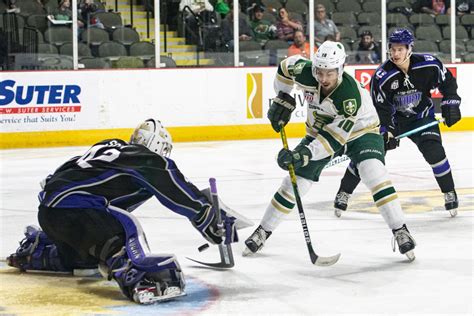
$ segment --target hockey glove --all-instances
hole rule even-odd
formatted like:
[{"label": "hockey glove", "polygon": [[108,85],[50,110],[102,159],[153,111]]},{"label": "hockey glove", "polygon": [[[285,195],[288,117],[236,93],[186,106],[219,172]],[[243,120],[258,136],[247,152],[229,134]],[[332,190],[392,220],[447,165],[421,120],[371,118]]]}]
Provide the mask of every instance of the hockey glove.
[{"label": "hockey glove", "polygon": [[229,244],[238,241],[238,237],[235,222],[235,217],[228,216],[226,212],[221,209],[221,214],[222,224],[218,226],[217,219],[215,212],[213,207],[207,207],[197,214],[195,218],[191,221],[193,225],[202,235],[205,239],[213,244],[221,244],[223,240],[223,237],[225,237],[224,244]]},{"label": "hockey glove", "polygon": [[380,129],[382,135],[384,140],[384,147],[385,151],[392,150],[399,146],[399,139],[396,139],[394,135],[395,131],[395,128],[391,126],[387,127],[383,126]]},{"label": "hockey glove", "polygon": [[292,164],[296,170],[307,165],[312,157],[311,151],[305,146],[301,145],[296,147],[293,151],[286,149],[282,149],[278,154],[277,160],[278,164],[282,169],[287,170],[289,169],[289,165]]},{"label": "hockey glove", "polygon": [[444,118],[446,126],[450,127],[460,120],[461,118],[460,105],[461,101],[459,97],[454,97],[448,98],[444,97],[441,103],[442,117]]},{"label": "hockey glove", "polygon": [[284,127],[289,121],[291,116],[292,111],[295,109],[296,105],[295,99],[288,94],[280,91],[277,97],[274,98],[272,103],[267,114],[267,116],[271,123],[272,127],[276,132],[280,132],[282,123]]}]

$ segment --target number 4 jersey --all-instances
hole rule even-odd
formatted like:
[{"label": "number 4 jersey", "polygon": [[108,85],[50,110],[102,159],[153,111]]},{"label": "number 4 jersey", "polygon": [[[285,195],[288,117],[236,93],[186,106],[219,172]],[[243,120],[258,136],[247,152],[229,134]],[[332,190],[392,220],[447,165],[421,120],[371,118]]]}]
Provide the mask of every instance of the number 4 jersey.
[{"label": "number 4 jersey", "polygon": [[347,143],[367,133],[378,133],[379,120],[368,91],[352,77],[344,72],[341,81],[333,91],[327,96],[322,96],[320,86],[312,74],[312,62],[299,56],[291,56],[280,63],[274,84],[275,92],[282,91],[291,95],[294,86],[303,92],[307,105],[306,133],[315,139],[308,146],[312,152],[312,160],[318,160],[333,155]]},{"label": "number 4 jersey", "polygon": [[154,196],[165,206],[173,211],[192,219],[200,210],[210,205],[208,199],[191,183],[186,180],[177,167],[173,160],[153,153],[146,146],[129,144],[119,139],[113,139],[100,142],[91,147],[83,156],[75,157],[65,163],[56,170],[53,175],[47,177],[43,190],[39,195],[41,205],[59,208],[103,208],[109,203],[130,212],[150,198]]}]

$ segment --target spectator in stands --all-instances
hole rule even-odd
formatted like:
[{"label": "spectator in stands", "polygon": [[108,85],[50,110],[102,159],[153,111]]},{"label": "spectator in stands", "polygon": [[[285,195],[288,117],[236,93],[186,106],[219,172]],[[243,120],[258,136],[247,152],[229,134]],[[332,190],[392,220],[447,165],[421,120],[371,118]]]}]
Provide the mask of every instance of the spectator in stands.
[{"label": "spectator in stands", "polygon": [[[52,15],[48,16],[51,21],[55,24],[58,22],[71,21],[72,21],[72,17],[71,2],[70,0],[61,0],[59,3],[58,7],[54,10],[53,9]],[[78,25],[82,28],[83,26],[82,22],[78,21]],[[63,23],[59,23],[57,24],[61,24]]]},{"label": "spectator in stands", "polygon": [[380,63],[381,59],[381,50],[379,45],[374,40],[372,33],[368,30],[361,32],[359,45],[357,50],[356,59],[357,63],[371,64]]},{"label": "spectator in stands", "polygon": [[[185,25],[185,31],[187,43],[194,44],[199,44],[200,42],[199,29],[201,24],[204,19],[211,15],[214,8],[209,2],[208,0],[181,0],[179,6],[179,10],[182,14],[184,19]],[[192,13],[188,10],[190,9]]]},{"label": "spectator in stands", "polygon": [[257,4],[252,8],[252,19],[250,23],[251,28],[255,36],[255,40],[263,47],[267,41],[276,38],[276,26],[269,21],[263,18],[265,8],[261,5]]},{"label": "spectator in stands", "polygon": [[293,19],[290,19],[290,15],[285,7],[281,7],[278,12],[279,16],[278,21],[276,25],[277,31],[277,36],[279,39],[287,41],[292,44],[294,36],[294,32],[297,30],[303,30],[301,22]]},{"label": "spectator in stands", "polygon": [[101,23],[99,19],[95,14],[101,12],[98,7],[93,1],[94,0],[85,0],[79,3],[79,10],[78,10],[80,22],[88,28],[90,27],[93,28],[99,28],[103,29],[105,28],[103,24]]},{"label": "spectator in stands", "polygon": [[[456,13],[459,17],[465,14],[474,14],[474,0],[456,0],[455,7],[456,5]],[[446,6],[448,7],[447,14],[450,14],[451,10],[451,5],[450,0],[446,0]]]},{"label": "spectator in stands", "polygon": [[426,13],[430,14],[434,16],[447,13],[446,12],[448,7],[445,0],[418,0],[415,4],[415,6],[419,7],[421,13]]},{"label": "spectator in stands", "polygon": [[[303,31],[301,30],[297,30],[294,34],[294,42],[288,49],[287,55],[290,56],[296,55],[300,55],[308,59],[310,58],[310,44],[306,41],[306,37]],[[314,49],[315,53],[317,51],[317,47],[315,45]]]},{"label": "spectator in stands", "polygon": [[[7,9],[4,11],[7,13],[14,13],[19,14],[21,9],[16,6],[16,0],[6,0],[4,1],[7,6]],[[0,12],[0,14],[3,14],[3,12]],[[0,27],[2,27],[1,24]]]},{"label": "spectator in stands", "polygon": [[340,33],[337,27],[333,21],[327,18],[325,6],[321,4],[317,4],[315,8],[315,21],[314,23],[315,39],[319,46],[323,43],[325,38],[329,35],[334,37],[336,41],[340,41]]},{"label": "spectator in stands", "polygon": [[[225,46],[229,51],[233,50],[234,46],[234,42],[233,38],[234,34],[233,29],[233,6],[231,2],[230,7],[230,11],[222,22],[221,28],[222,34],[222,38]],[[248,22],[246,16],[240,12],[240,4],[239,7],[239,41],[248,41],[253,39],[254,35]]]}]

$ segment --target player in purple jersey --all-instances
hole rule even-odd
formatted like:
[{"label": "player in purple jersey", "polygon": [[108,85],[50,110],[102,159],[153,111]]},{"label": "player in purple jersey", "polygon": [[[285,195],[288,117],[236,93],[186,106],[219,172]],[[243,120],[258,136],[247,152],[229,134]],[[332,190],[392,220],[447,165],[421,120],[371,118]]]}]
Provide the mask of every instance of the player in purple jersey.
[{"label": "player in purple jersey", "polygon": [[169,209],[188,218],[192,224],[206,240],[214,244],[219,244],[225,239],[226,244],[237,241],[235,218],[221,209],[223,228],[217,226],[217,218],[209,198],[183,176],[173,160],[168,157],[172,148],[171,136],[158,120],[148,119],[137,127],[128,143],[119,139],[104,140],[92,146],[84,155],[72,158],[61,166],[42,183],[38,218],[41,228],[29,225],[25,232],[25,238],[16,252],[7,258],[8,265],[24,270],[71,271],[75,269],[96,268],[109,279],[117,281],[124,295],[135,302],[144,304],[167,300],[184,295],[184,277],[176,257],[171,254],[152,254],[141,226],[131,212],[153,196]]},{"label": "player in purple jersey", "polygon": [[[413,54],[414,37],[410,31],[405,29],[397,29],[389,37],[389,46],[390,58],[377,69],[371,81],[371,95],[381,122],[381,132],[384,138],[386,150],[392,150],[399,146],[399,141],[396,136],[426,124],[435,120],[435,110],[430,91],[435,88],[439,89],[443,95],[441,103],[441,113],[445,123],[449,128],[461,119],[460,107],[461,99],[457,93],[457,83],[450,71],[446,69],[440,60],[429,54]],[[431,168],[439,187],[444,194],[445,208],[453,217],[457,215],[458,200],[454,184],[451,168],[443,146],[439,126],[435,125],[409,137],[416,145]],[[341,216],[341,212],[347,209],[348,199],[360,181],[358,172],[352,162],[346,171],[335,199],[334,204],[336,216]]]}]

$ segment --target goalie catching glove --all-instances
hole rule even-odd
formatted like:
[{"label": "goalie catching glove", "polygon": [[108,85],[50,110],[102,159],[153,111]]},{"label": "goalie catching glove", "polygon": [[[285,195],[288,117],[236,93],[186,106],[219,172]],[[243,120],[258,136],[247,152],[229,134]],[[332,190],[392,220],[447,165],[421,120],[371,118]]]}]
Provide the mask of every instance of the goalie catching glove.
[{"label": "goalie catching glove", "polygon": [[205,239],[213,244],[221,244],[223,240],[225,236],[224,243],[229,244],[238,241],[238,237],[236,225],[236,218],[227,214],[224,210],[220,209],[221,213],[222,224],[218,226],[216,213],[213,207],[207,207],[197,214],[193,220],[191,220],[192,224],[202,235]]},{"label": "goalie catching glove", "polygon": [[289,121],[292,113],[296,106],[296,103],[294,98],[288,94],[280,91],[277,97],[274,98],[272,103],[267,114],[267,116],[271,123],[272,127],[276,132],[280,132],[281,129],[281,125],[285,126]]},{"label": "goalie catching glove", "polygon": [[278,164],[282,169],[287,170],[289,169],[288,165],[293,165],[295,170],[300,169],[298,168],[304,167],[308,164],[312,156],[311,151],[305,146],[299,144],[293,151],[286,149],[282,149],[278,154],[277,160]]},{"label": "goalie catching glove", "polygon": [[446,126],[450,127],[460,120],[461,118],[460,105],[461,101],[459,97],[458,96],[455,96],[451,97],[444,97],[442,100],[441,104],[442,116],[444,118]]}]

